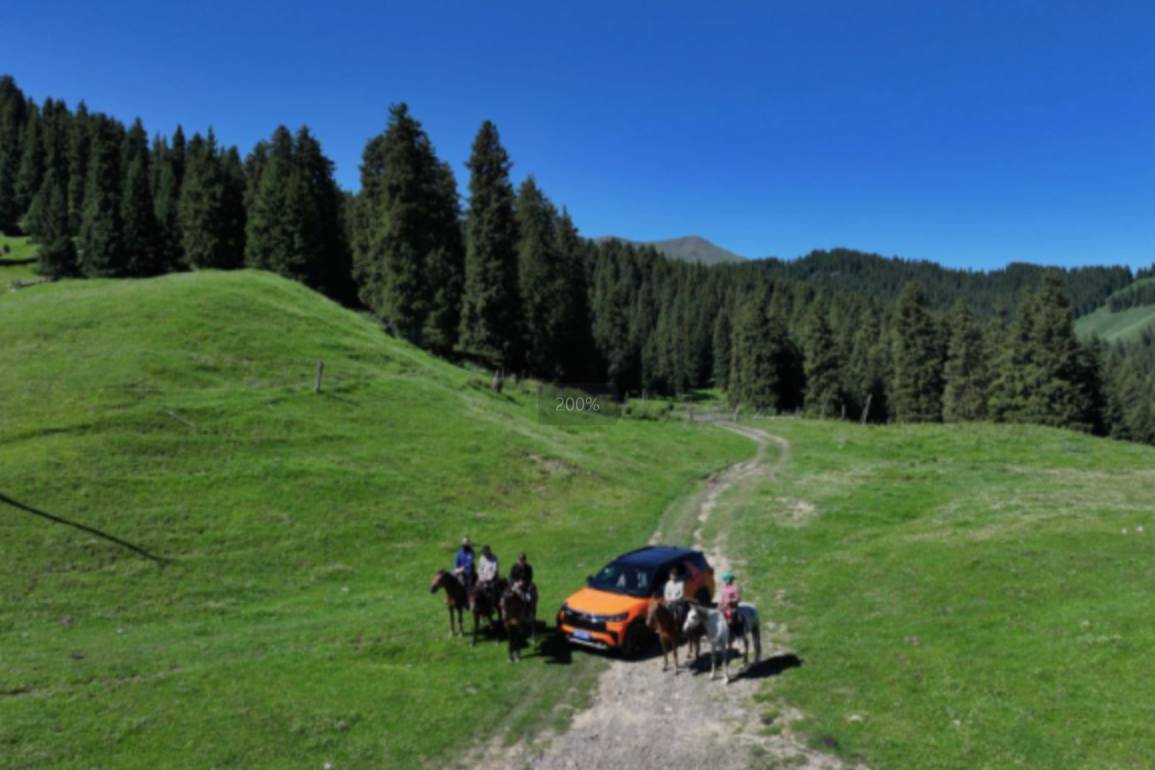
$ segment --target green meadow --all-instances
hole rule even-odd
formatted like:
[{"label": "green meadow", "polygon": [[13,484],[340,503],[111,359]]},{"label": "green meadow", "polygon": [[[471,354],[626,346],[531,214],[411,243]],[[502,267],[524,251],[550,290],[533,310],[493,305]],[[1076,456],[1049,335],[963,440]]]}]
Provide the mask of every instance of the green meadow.
[{"label": "green meadow", "polygon": [[31,261],[36,257],[38,246],[24,236],[12,236],[0,233],[0,296],[7,292],[12,282],[36,278],[36,263]]},{"label": "green meadow", "polygon": [[[63,281],[4,294],[0,301],[0,494],[45,512],[96,527],[172,561],[164,566],[78,530],[0,504],[0,763],[6,768],[210,768],[433,767],[477,741],[554,725],[586,698],[600,659],[548,645],[516,666],[506,662],[504,644],[450,639],[442,597],[429,592],[433,570],[448,565],[463,533],[493,545],[507,567],[522,548],[536,565],[547,620],[563,597],[606,559],[645,541],[666,506],[692,492],[709,472],[750,455],[751,443],[723,430],[671,420],[605,419],[589,427],[543,423],[530,385],[491,392],[486,375],[448,365],[384,334],[375,323],[289,281],[265,273],[191,273],[137,281]],[[313,393],[318,360],[325,364],[321,393]]]},{"label": "green meadow", "polygon": [[789,703],[807,715],[795,727],[817,747],[881,768],[957,769],[984,768],[1142,768],[1155,766],[1154,698],[1149,675],[1155,632],[1151,622],[1155,562],[1155,449],[1046,428],[982,425],[859,427],[843,423],[781,420],[761,424],[793,445],[775,480],[761,483],[718,527],[728,531],[728,541],[764,617],[786,625],[788,637],[781,639],[804,663],[762,689],[766,721],[772,721]]}]

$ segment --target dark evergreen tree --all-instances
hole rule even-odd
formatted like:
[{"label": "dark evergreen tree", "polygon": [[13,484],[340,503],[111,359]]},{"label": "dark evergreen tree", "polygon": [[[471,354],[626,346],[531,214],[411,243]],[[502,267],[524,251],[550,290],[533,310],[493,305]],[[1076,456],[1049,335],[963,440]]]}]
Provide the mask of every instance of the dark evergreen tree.
[{"label": "dark evergreen tree", "polygon": [[111,277],[125,274],[126,268],[121,218],[121,202],[120,133],[112,121],[102,117],[93,122],[84,209],[79,237],[79,263],[84,274],[90,277]]},{"label": "dark evergreen tree", "polygon": [[428,302],[428,311],[422,333],[423,343],[431,349],[445,355],[455,347],[459,333],[461,317],[461,298],[464,280],[464,247],[456,180],[448,163],[437,163],[429,210],[431,232],[437,233],[437,240],[428,253],[425,271],[426,279],[431,289]]},{"label": "dark evergreen tree", "polygon": [[243,193],[244,183],[239,158],[223,156],[217,148],[215,138],[210,130],[207,139],[196,134],[188,144],[185,177],[182,183],[179,207],[179,221],[184,255],[191,267],[229,269],[243,264]]},{"label": "dark evergreen tree", "polygon": [[68,181],[69,225],[71,233],[78,234],[80,230],[85,206],[85,193],[87,189],[88,168],[93,120],[89,115],[85,103],[81,102],[78,106],[69,133],[68,156]]},{"label": "dark evergreen tree", "polygon": [[532,374],[549,379],[559,379],[567,375],[566,349],[573,343],[573,327],[581,321],[575,307],[577,292],[572,284],[574,273],[570,256],[562,252],[563,244],[559,234],[560,218],[557,211],[530,175],[521,185],[516,202],[516,212],[518,233],[519,283],[525,329],[526,364]]},{"label": "dark evergreen tree", "polygon": [[53,278],[76,276],[79,271],[76,251],[70,233],[66,176],[58,164],[51,163],[28,218],[41,245],[38,251],[39,264],[38,273]]},{"label": "dark evergreen tree", "polygon": [[160,253],[165,270],[174,270],[187,267],[188,263],[184,256],[180,229],[179,212],[181,189],[185,167],[186,143],[182,128],[178,125],[170,143],[161,143],[162,153],[154,159],[156,186],[154,190],[154,213],[157,224]]},{"label": "dark evergreen tree", "polygon": [[918,283],[912,282],[905,287],[898,301],[893,329],[894,379],[892,402],[895,419],[910,423],[942,420],[942,353],[937,326],[928,309],[925,293]]},{"label": "dark evergreen tree", "polygon": [[510,161],[500,143],[497,128],[487,120],[476,135],[468,165],[470,172],[470,198],[466,222],[465,280],[460,346],[467,351],[487,357],[497,365],[508,368],[520,365],[523,356],[520,341],[520,309],[518,293],[516,234],[512,187],[509,180]]},{"label": "dark evergreen tree", "polygon": [[805,377],[806,381],[805,406],[807,413],[821,417],[839,417],[845,404],[842,389],[842,366],[837,345],[827,317],[827,309],[817,303],[811,311],[805,342]]},{"label": "dark evergreen tree", "polygon": [[250,187],[255,188],[248,210],[245,253],[246,266],[272,271],[300,281],[307,276],[308,255],[304,235],[307,200],[301,175],[294,169],[294,146],[292,134],[285,126],[279,126],[256,159],[250,161]]},{"label": "dark evergreen tree", "polygon": [[461,279],[461,241],[456,186],[452,173],[438,160],[427,135],[404,103],[390,107],[390,120],[385,132],[368,143],[363,154],[361,197],[353,213],[356,218],[355,267],[360,295],[394,330],[409,340],[445,351],[451,348],[456,338],[456,329],[449,326],[457,321]]},{"label": "dark evergreen tree", "polygon": [[729,387],[729,381],[731,366],[732,323],[727,303],[723,303],[715,318],[712,333],[712,350],[713,354],[712,379],[714,385],[724,391]]},{"label": "dark evergreen tree", "polygon": [[23,128],[21,143],[21,158],[15,188],[15,205],[19,216],[26,214],[35,195],[39,190],[42,183],[45,169],[45,148],[42,134],[40,110],[32,103],[27,110],[27,118]]},{"label": "dark evergreen tree", "polygon": [[150,161],[147,135],[138,117],[124,138],[121,151],[121,161],[124,168],[124,178],[121,190],[120,210],[123,274],[131,276],[146,276],[159,274],[164,268],[153,204]]},{"label": "dark evergreen tree", "polygon": [[13,228],[24,212],[19,205],[17,197],[17,182],[23,153],[21,139],[24,128],[27,105],[24,95],[11,76],[0,76],[0,229]]},{"label": "dark evergreen tree", "polygon": [[945,385],[943,397],[943,419],[950,422],[986,419],[987,413],[987,400],[990,381],[986,340],[969,307],[960,299],[952,309],[949,321],[949,339],[946,362],[944,371]]}]

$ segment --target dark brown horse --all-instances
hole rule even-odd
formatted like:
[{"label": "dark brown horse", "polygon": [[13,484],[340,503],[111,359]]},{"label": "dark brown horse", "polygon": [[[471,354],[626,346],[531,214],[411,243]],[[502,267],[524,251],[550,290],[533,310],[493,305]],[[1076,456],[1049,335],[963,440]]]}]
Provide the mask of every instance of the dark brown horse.
[{"label": "dark brown horse", "polygon": [[500,603],[500,611],[504,618],[507,634],[509,649],[509,661],[515,662],[520,660],[520,647],[527,635],[532,633],[535,621],[532,605],[520,591],[512,589],[508,589],[502,592]]},{"label": "dark brown horse", "polygon": [[498,623],[503,623],[503,616],[500,600],[508,585],[508,581],[503,578],[496,578],[490,585],[475,583],[468,593],[468,605],[473,616],[473,636],[471,644],[476,645],[480,621],[483,616],[489,621],[490,629],[494,627],[494,617],[496,613]]},{"label": "dark brown horse", "polygon": [[655,599],[651,601],[647,611],[646,620],[646,625],[657,634],[660,640],[663,652],[663,672],[668,671],[668,654],[672,651],[675,663],[674,668],[675,674],[679,673],[678,646],[685,640],[689,645],[688,653],[695,661],[700,653],[701,633],[684,634],[680,624],[672,609],[662,600]]},{"label": "dark brown horse", "polygon": [[[440,589],[445,590],[445,604],[449,613],[450,637],[453,637],[457,632],[464,636],[463,615],[464,609],[469,603],[467,592],[461,582],[451,573],[441,568],[435,573],[431,587],[431,593],[435,593]],[[455,612],[456,614],[456,627],[455,624]]]}]

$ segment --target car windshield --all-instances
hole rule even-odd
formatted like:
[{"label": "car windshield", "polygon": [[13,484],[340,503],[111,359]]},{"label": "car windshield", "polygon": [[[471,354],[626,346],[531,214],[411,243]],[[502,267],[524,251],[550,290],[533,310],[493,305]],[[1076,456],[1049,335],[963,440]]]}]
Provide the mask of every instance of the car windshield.
[{"label": "car windshield", "polygon": [[644,568],[626,564],[612,563],[603,568],[590,581],[589,585],[597,589],[637,596],[649,596],[653,593],[654,583],[652,572]]}]

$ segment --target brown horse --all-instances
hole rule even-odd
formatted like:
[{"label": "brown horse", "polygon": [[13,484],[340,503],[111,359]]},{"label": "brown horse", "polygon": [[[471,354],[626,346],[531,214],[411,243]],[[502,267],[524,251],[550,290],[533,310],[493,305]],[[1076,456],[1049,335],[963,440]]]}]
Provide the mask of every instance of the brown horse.
[{"label": "brown horse", "polygon": [[508,581],[503,578],[497,578],[488,586],[476,582],[468,592],[468,605],[473,616],[473,635],[471,644],[476,646],[480,620],[483,616],[488,620],[490,627],[494,627],[494,614],[496,614],[498,623],[503,623],[503,616],[500,599],[508,585]]},{"label": "brown horse", "polygon": [[[469,602],[465,588],[453,574],[443,569],[439,569],[434,576],[431,588],[431,593],[436,593],[440,588],[445,590],[445,603],[449,616],[450,631],[449,636],[453,637],[457,632],[464,636],[463,613]],[[456,627],[454,620],[456,612]]]},{"label": "brown horse", "polygon": [[515,662],[520,660],[520,653],[519,649],[527,634],[532,633],[535,621],[531,603],[524,597],[520,591],[510,588],[503,591],[500,601],[499,610],[505,620],[509,649],[509,662]]},{"label": "brown horse", "polygon": [[684,634],[678,621],[670,607],[662,600],[655,599],[651,601],[647,611],[646,624],[652,631],[656,632],[660,640],[663,652],[663,672],[668,671],[668,654],[672,651],[675,663],[674,668],[675,674],[679,673],[678,646],[684,641],[688,642],[689,646],[688,654],[695,660],[700,653],[701,633]]}]

